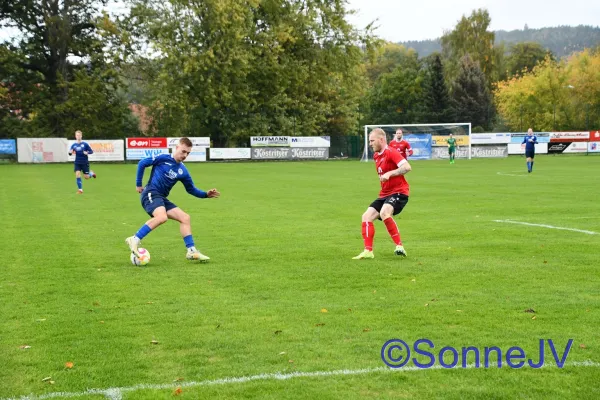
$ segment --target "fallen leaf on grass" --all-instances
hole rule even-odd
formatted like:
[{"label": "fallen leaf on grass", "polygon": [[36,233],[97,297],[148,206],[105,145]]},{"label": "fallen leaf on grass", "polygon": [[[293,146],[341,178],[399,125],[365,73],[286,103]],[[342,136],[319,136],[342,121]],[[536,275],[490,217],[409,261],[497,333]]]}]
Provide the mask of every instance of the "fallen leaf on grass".
[{"label": "fallen leaf on grass", "polygon": [[582,349],[586,349],[586,345],[584,344],[580,344],[579,348],[580,347]]},{"label": "fallen leaf on grass", "polygon": [[542,262],[545,264],[549,263],[545,260]]},{"label": "fallen leaf on grass", "polygon": [[536,316],[535,315],[530,319],[535,320],[536,318]]},{"label": "fallen leaf on grass", "polygon": [[155,344],[155,345],[160,343],[156,340],[152,340],[151,343],[151,344]]},{"label": "fallen leaf on grass", "polygon": [[282,333],[282,331],[281,330],[277,330],[273,333],[276,334]]},{"label": "fallen leaf on grass", "polygon": [[284,355],[287,353],[285,352],[280,352],[279,355]]},{"label": "fallen leaf on grass", "polygon": [[324,323],[319,323],[315,324],[316,327],[323,326],[326,324]]},{"label": "fallen leaf on grass", "polygon": [[524,310],[524,312],[529,313],[536,313],[536,311],[531,308]]},{"label": "fallen leaf on grass", "polygon": [[42,322],[46,321],[46,318],[39,318],[41,319],[37,319],[36,322]]},{"label": "fallen leaf on grass", "polygon": [[72,362],[66,362],[65,364],[65,368],[70,369],[72,369],[74,365],[74,363]]},{"label": "fallen leaf on grass", "polygon": [[172,382],[176,382],[183,381],[184,379],[183,377],[179,377],[177,378]]},{"label": "fallen leaf on grass", "polygon": [[181,394],[182,393],[182,389],[179,387],[175,389],[173,393],[173,396],[177,396]]},{"label": "fallen leaf on grass", "polygon": [[349,310],[347,311],[352,312],[352,309],[350,308],[347,309]]},{"label": "fallen leaf on grass", "polygon": [[368,332],[372,330],[369,328],[365,328],[364,327],[363,332]]},{"label": "fallen leaf on grass", "polygon": [[18,347],[20,348],[18,349],[29,349],[32,347],[28,345],[22,345]]},{"label": "fallen leaf on grass", "polygon": [[290,363],[294,363],[294,361],[292,360],[287,361]]},{"label": "fallen leaf on grass", "polygon": [[424,306],[426,307],[429,306],[428,302],[427,304],[426,302]]},{"label": "fallen leaf on grass", "polygon": [[328,313],[328,310],[324,308],[319,311],[322,313]]},{"label": "fallen leaf on grass", "polygon": [[42,382],[46,382],[51,380],[53,378],[51,377],[46,377],[42,379]]}]

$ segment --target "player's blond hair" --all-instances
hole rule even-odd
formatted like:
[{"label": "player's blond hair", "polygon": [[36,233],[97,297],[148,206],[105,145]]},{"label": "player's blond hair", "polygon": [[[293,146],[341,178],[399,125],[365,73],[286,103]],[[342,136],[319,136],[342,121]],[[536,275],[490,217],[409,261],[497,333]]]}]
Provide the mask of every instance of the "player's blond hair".
[{"label": "player's blond hair", "polygon": [[380,137],[386,138],[386,135],[382,128],[378,128],[374,129],[369,133],[375,136]]}]

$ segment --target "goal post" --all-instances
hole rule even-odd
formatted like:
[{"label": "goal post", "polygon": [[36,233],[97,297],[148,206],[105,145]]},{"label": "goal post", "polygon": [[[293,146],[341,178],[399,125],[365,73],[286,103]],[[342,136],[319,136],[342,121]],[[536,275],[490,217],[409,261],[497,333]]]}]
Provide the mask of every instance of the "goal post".
[{"label": "goal post", "polygon": [[364,125],[364,146],[360,161],[368,162],[372,160],[372,150],[369,146],[368,136],[371,131],[376,128],[380,128],[385,131],[388,143],[393,139],[397,129],[402,128],[404,139],[408,141],[413,149],[413,155],[409,159],[448,159],[447,140],[451,133],[457,141],[457,145],[456,158],[464,158],[471,159],[471,123],[437,123],[435,124],[395,124],[373,125]]}]

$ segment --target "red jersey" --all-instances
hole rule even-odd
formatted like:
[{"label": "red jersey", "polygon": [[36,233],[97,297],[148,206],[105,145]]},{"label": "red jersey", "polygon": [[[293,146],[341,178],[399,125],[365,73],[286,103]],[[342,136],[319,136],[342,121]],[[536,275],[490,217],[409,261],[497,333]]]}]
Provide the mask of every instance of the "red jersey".
[{"label": "red jersey", "polygon": [[407,159],[407,155],[409,156],[413,154],[413,151],[410,145],[406,140],[402,140],[398,142],[396,139],[392,139],[389,143],[388,146],[395,149],[400,152],[400,153],[403,157],[403,158]]},{"label": "red jersey", "polygon": [[[376,165],[376,169],[379,177],[386,173],[397,169],[402,162],[407,162],[398,151],[386,146],[384,150],[379,153],[375,152],[373,157]],[[409,185],[403,175],[393,176],[386,182],[381,181],[381,190],[379,196],[379,198],[387,197],[393,194],[401,193],[409,197]]]}]

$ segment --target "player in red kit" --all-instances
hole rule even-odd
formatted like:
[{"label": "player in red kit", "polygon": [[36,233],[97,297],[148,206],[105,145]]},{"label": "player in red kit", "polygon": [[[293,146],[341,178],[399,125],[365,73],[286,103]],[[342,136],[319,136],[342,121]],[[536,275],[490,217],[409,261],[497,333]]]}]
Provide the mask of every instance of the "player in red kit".
[{"label": "player in red kit", "polygon": [[391,140],[388,146],[395,149],[400,152],[404,159],[408,159],[408,155],[409,156],[413,155],[413,151],[409,143],[405,140],[403,140],[403,132],[401,128],[398,128],[395,133],[395,139]]},{"label": "player in red kit", "polygon": [[381,128],[372,130],[369,136],[369,142],[374,152],[374,159],[381,186],[379,196],[368,208],[362,216],[362,234],[364,242],[364,251],[352,259],[359,259],[374,258],[373,247],[373,241],[375,230],[373,222],[377,219],[382,219],[392,239],[396,245],[395,254],[406,257],[407,254],[402,244],[399,231],[393,216],[400,213],[409,200],[409,185],[403,176],[412,170],[407,160],[397,151],[387,146],[385,133]]}]

